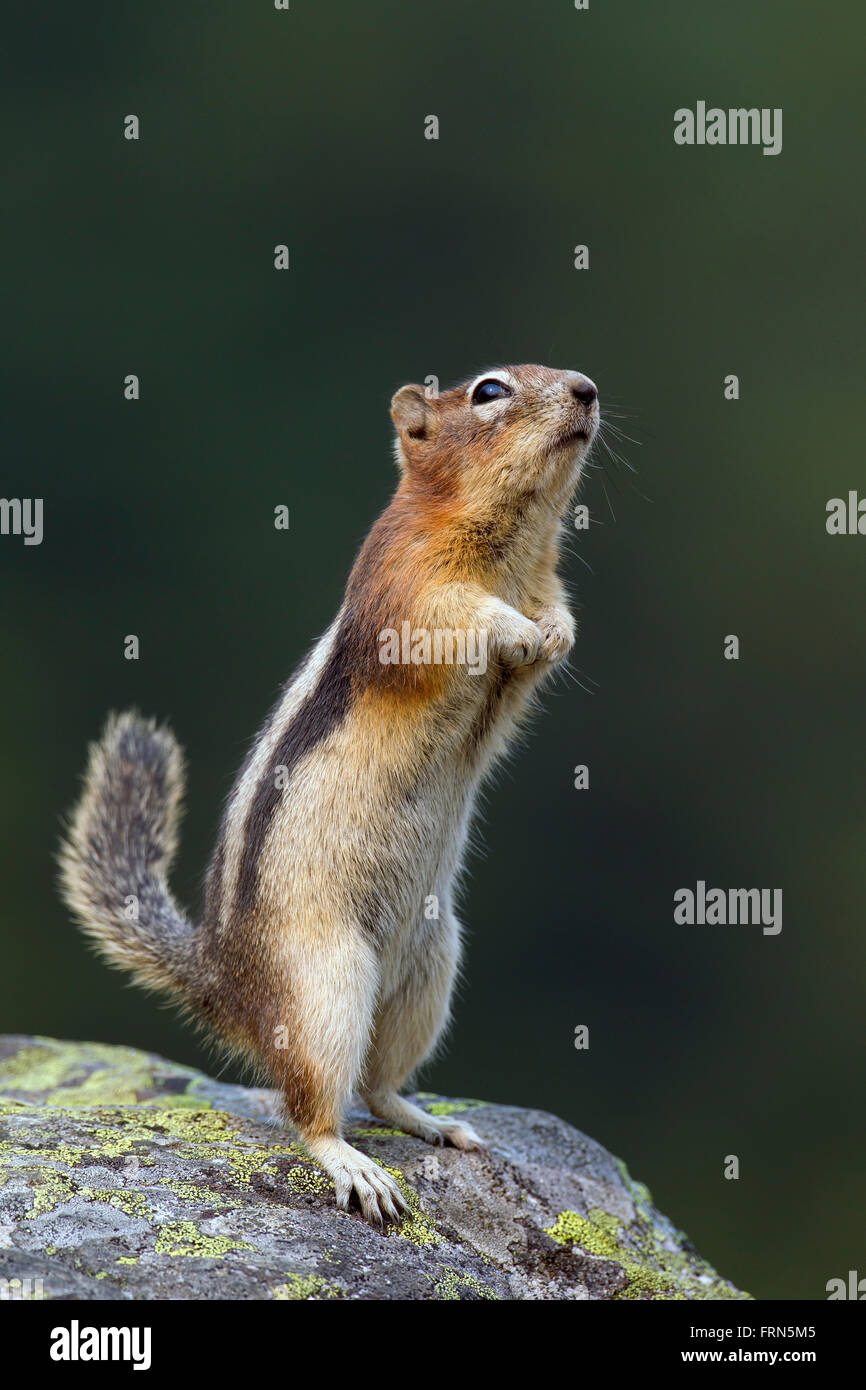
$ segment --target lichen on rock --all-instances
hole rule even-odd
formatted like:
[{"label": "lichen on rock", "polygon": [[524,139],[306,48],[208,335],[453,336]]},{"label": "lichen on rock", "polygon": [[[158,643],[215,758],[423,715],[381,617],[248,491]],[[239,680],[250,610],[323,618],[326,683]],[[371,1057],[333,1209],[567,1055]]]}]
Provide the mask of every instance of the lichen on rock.
[{"label": "lichen on rock", "polygon": [[7,1292],[38,1287],[47,1299],[455,1300],[732,1299],[748,1297],[718,1275],[654,1206],[646,1190],[602,1147],[551,1114],[421,1093],[416,1100],[433,1115],[468,1110],[488,1146],[479,1153],[435,1148],[379,1124],[360,1107],[347,1118],[351,1139],[396,1177],[410,1204],[409,1216],[383,1233],[335,1206],[332,1184],[278,1119],[277,1098],[267,1090],[222,1084],[195,1070],[131,1048],[26,1037],[0,1038],[0,1280]]}]

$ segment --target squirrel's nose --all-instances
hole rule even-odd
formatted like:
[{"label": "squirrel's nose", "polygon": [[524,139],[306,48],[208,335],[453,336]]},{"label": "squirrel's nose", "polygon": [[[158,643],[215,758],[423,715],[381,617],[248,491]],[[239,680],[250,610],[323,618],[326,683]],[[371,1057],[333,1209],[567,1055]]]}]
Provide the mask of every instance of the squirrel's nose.
[{"label": "squirrel's nose", "polygon": [[568,376],[569,382],[573,396],[585,407],[589,408],[598,398],[598,392],[594,383],[586,376],[577,372],[570,372]]}]

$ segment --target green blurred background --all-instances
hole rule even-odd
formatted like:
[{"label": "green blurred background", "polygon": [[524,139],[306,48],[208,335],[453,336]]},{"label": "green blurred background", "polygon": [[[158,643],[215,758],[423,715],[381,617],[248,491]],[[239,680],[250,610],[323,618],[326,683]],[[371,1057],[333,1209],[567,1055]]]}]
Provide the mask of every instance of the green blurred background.
[{"label": "green blurred background", "polygon": [[[855,115],[866,25],[853,6],[791,2],[569,2],[321,3],[122,3],[10,12],[2,60],[5,431],[2,494],[45,498],[44,544],[2,536],[2,1029],[127,1043],[210,1067],[191,1032],[90,955],[55,895],[52,853],[91,738],[109,708],[134,705],[170,720],[190,756],[189,810],[174,883],[180,900],[194,905],[222,802],[247,745],[283,679],[334,614],[354,552],[394,484],[387,402],[396,386],[435,373],[445,385],[494,363],[532,361],[584,369],[627,417],[629,475],[600,452],[583,494],[597,524],[575,540],[566,570],[582,616],[576,667],[595,694],[560,681],[527,740],[491,789],[465,905],[468,963],[449,1048],[423,1077],[427,1087],[555,1110],[617,1152],[720,1271],[759,1297],[824,1298],[826,1280],[864,1267],[863,1219],[864,729],[866,539],[826,536],[826,500],[866,484],[862,455],[862,211]],[[784,929],[675,926],[672,893],[696,882],[784,888]],[[673,111],[697,103],[784,108],[784,149],[675,147]],[[740,662],[722,660],[724,634],[740,635]],[[123,401],[123,376],[141,376],[141,401]],[[590,245],[591,271],[572,269],[574,244]],[[291,247],[291,271],[273,270],[274,245]],[[725,374],[740,375],[741,400],[723,400]],[[123,660],[125,634],[140,635],[141,660]],[[573,790],[575,764],[590,765],[590,791]],[[723,1180],[724,1155],[740,1156],[741,1180]],[[123,140],[125,114],[141,118],[139,143]],[[272,527],[277,503],[291,507],[290,532]],[[590,1051],[574,1050],[576,1024],[590,1025]],[[442,122],[438,143],[422,138],[429,113]]]}]

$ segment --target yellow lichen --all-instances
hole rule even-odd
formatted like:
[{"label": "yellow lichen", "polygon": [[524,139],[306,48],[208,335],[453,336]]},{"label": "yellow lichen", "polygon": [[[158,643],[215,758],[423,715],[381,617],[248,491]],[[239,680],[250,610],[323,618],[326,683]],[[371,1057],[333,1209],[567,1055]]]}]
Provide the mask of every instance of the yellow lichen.
[{"label": "yellow lichen", "polygon": [[216,1258],[234,1250],[252,1250],[256,1248],[246,1242],[233,1240],[227,1237],[206,1235],[192,1222],[165,1223],[159,1227],[153,1253],[178,1257]]},{"label": "yellow lichen", "polygon": [[82,1187],[79,1194],[91,1201],[108,1204],[129,1215],[138,1215],[151,1219],[153,1214],[147,1205],[143,1196],[137,1192],[119,1188],[97,1189]]},{"label": "yellow lichen", "polygon": [[439,1279],[433,1280],[435,1298],[442,1300],[461,1300],[461,1289],[466,1289],[476,1294],[480,1299],[498,1301],[498,1295],[482,1285],[473,1277],[447,1266],[442,1266]]},{"label": "yellow lichen", "polygon": [[200,1205],[218,1208],[235,1208],[241,1204],[237,1201],[215,1192],[208,1188],[189,1182],[181,1182],[164,1177],[159,1180],[160,1184],[185,1201],[193,1202]]},{"label": "yellow lichen", "polygon": [[349,1132],[350,1137],[356,1139],[364,1139],[370,1137],[404,1137],[405,1131],[390,1127],[371,1125],[362,1125],[352,1128]]},{"label": "yellow lichen", "polygon": [[[33,1043],[20,1049],[0,1063],[0,1090],[13,1090],[33,1096],[40,1104],[72,1108],[119,1104],[148,1104],[147,1093],[155,1088],[152,1063],[146,1054],[133,1049],[94,1043],[60,1043],[51,1039],[34,1039]],[[179,1093],[159,1099],[162,1107],[193,1104],[202,1109],[209,1103],[199,1097]],[[197,1073],[188,1070],[189,1086],[197,1085],[200,1079]],[[184,1073],[187,1069],[173,1067],[173,1074]]]},{"label": "yellow lichen", "polygon": [[293,1193],[324,1194],[333,1190],[333,1183],[319,1170],[298,1165],[288,1170],[284,1177],[284,1181]]},{"label": "yellow lichen", "polygon": [[343,1291],[337,1286],[329,1283],[316,1274],[303,1275],[287,1272],[284,1277],[287,1282],[270,1287],[271,1296],[275,1300],[303,1301],[308,1300],[329,1300],[343,1297]]},{"label": "yellow lichen", "polygon": [[439,1244],[441,1239],[432,1220],[422,1208],[417,1194],[408,1183],[400,1170],[382,1165],[396,1180],[409,1209],[408,1213],[395,1228],[397,1235],[419,1247]]},{"label": "yellow lichen", "polygon": [[430,1115],[439,1116],[446,1116],[485,1107],[485,1103],[481,1101],[464,1099],[451,1101],[439,1101],[423,1106]]},{"label": "yellow lichen", "polygon": [[637,1249],[626,1243],[620,1220],[599,1208],[591,1208],[585,1217],[573,1211],[561,1211],[552,1226],[544,1229],[560,1245],[575,1245],[590,1255],[611,1262],[620,1268],[627,1281],[624,1288],[612,1296],[617,1299],[630,1300],[652,1298],[674,1300],[749,1297],[735,1292],[703,1261],[690,1262],[682,1252],[668,1249],[656,1235],[651,1224],[638,1212],[638,1225],[626,1228],[627,1237],[636,1242]]},{"label": "yellow lichen", "polygon": [[41,1178],[33,1183],[33,1204],[29,1212],[27,1212],[24,1219],[31,1220],[50,1212],[57,1206],[70,1199],[74,1194],[76,1189],[71,1179],[48,1168],[40,1170]]}]

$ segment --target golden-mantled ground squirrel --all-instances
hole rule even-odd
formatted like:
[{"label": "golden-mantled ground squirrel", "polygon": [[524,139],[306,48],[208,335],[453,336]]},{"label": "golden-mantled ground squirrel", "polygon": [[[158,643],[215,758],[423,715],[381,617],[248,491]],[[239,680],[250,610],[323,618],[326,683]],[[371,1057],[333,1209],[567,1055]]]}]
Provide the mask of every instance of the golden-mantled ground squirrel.
[{"label": "golden-mantled ground squirrel", "polygon": [[335,1185],[337,1205],[346,1208],[353,1190],[369,1220],[395,1219],[406,1204],[390,1174],[341,1138],[346,1101],[359,1091],[374,1115],[410,1134],[470,1150],[481,1142],[466,1123],[428,1114],[399,1095],[400,1087],[432,1050],[445,1025],[461,947],[453,899],[477,787],[495,759],[504,752],[534,689],[574,644],[574,626],[556,570],[562,519],[599,421],[596,387],[580,373],[525,365],[496,369],[432,398],[420,385],[405,385],[391,400],[401,481],[361,548],[336,619],[289,681],[249,752],[228,800],[210,868],[202,921],[195,926],[180,912],[167,885],[184,782],[182,753],[170,731],[133,713],[111,716],[100,742],[92,747],[84,790],[61,851],[63,893],[69,906],[110,963],[131,970],[139,983],[170,993],[233,1050],[261,1066],[282,1090],[287,1117]]}]

